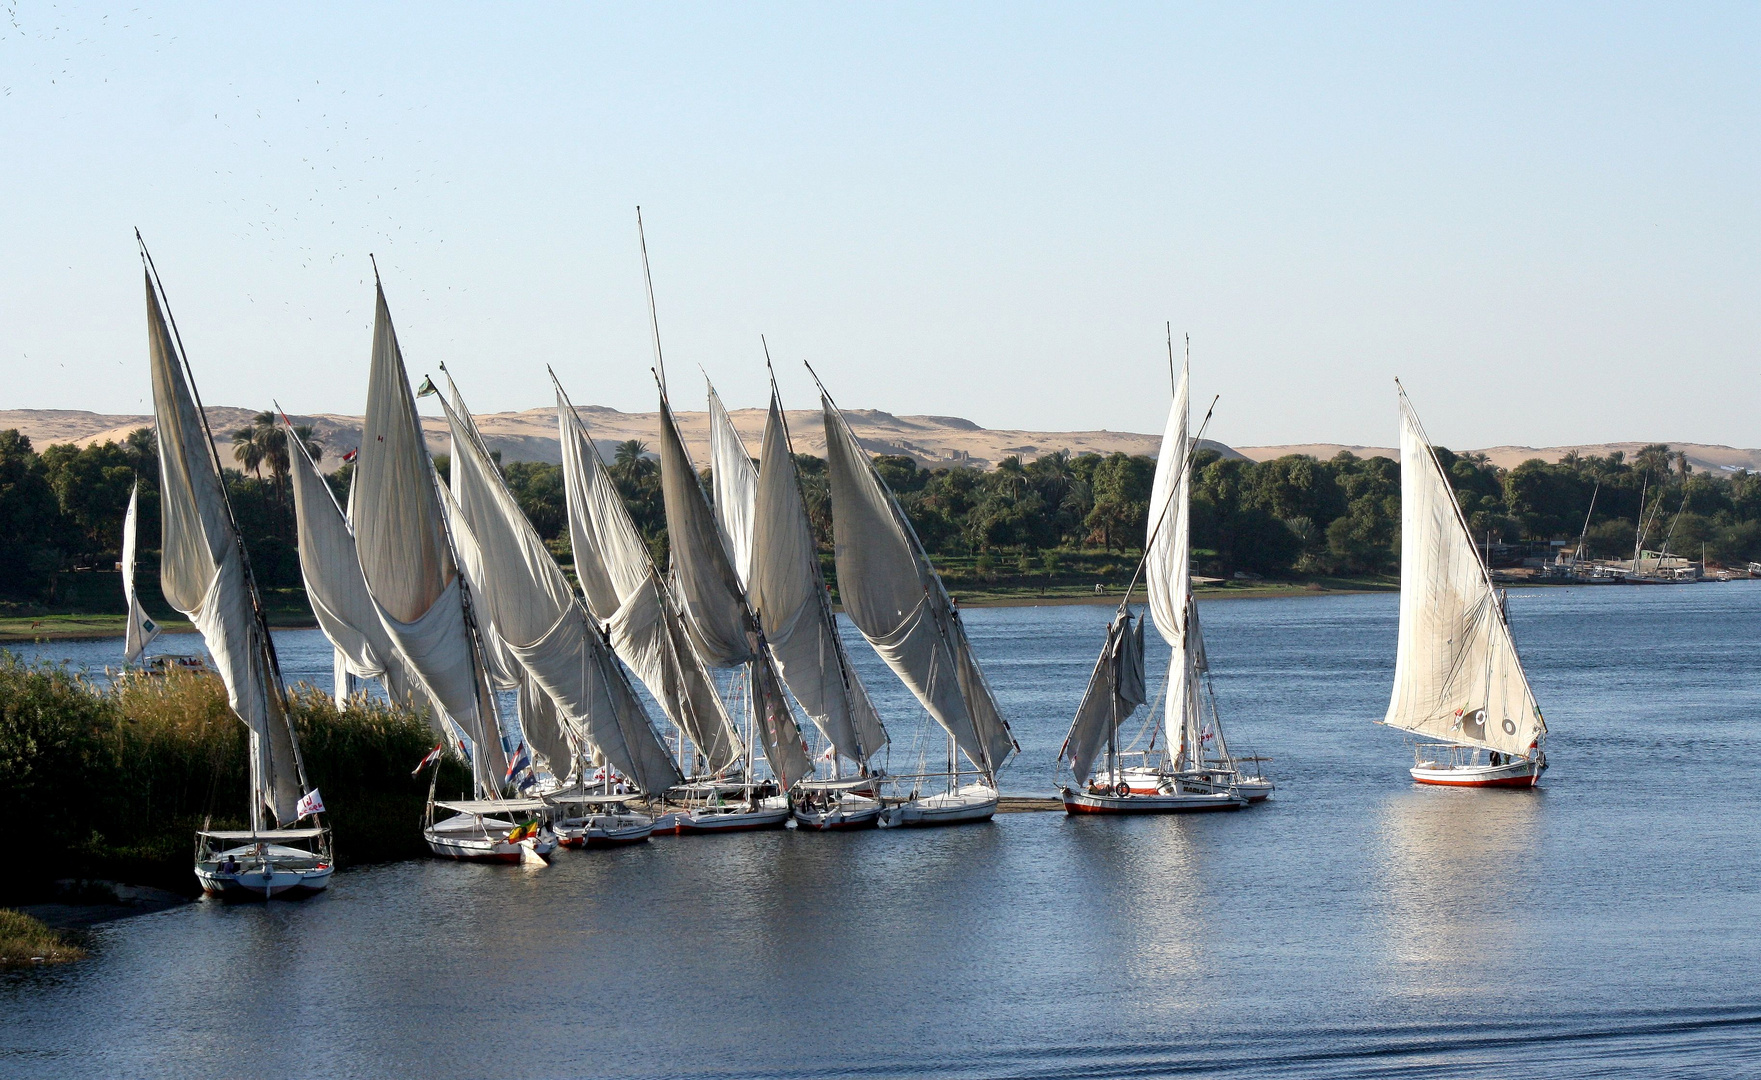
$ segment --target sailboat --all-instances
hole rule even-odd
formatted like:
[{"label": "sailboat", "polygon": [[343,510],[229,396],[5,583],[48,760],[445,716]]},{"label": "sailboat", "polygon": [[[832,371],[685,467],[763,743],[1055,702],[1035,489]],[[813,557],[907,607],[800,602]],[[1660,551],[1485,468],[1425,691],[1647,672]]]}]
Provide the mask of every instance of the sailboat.
[{"label": "sailboat", "polygon": [[133,663],[142,655],[149,644],[161,634],[161,627],[144,612],[137,595],[135,583],[135,566],[137,546],[139,482],[137,478],[132,488],[124,520],[121,549],[122,581],[127,608],[124,644],[124,663]]},{"label": "sailboat", "polygon": [[[149,351],[160,475],[161,539],[161,584],[166,600],[195,624],[226,687],[230,709],[247,727],[250,788],[246,830],[201,829],[197,834],[195,873],[204,892],[227,900],[305,896],[327,888],[333,871],[329,828],[322,823],[322,802],[307,786],[296,735],[287,712],[276,656],[208,427],[174,328],[167,325],[156,275],[144,245]],[[297,823],[309,815],[318,823],[300,828]]]},{"label": "sailboat", "polygon": [[[877,755],[888,743],[887,733],[845,649],[822,574],[785,417],[773,376],[759,467],[756,471],[714,387],[709,392],[715,509],[763,633],[762,641],[786,685],[828,745],[831,776],[804,780],[794,788],[797,824],[822,830],[859,828],[878,823],[883,809],[878,794]],[[843,773],[847,761],[853,775]]]},{"label": "sailboat", "polygon": [[839,589],[846,614],[948,736],[945,772],[929,770],[893,778],[914,782],[908,795],[886,810],[883,825],[937,825],[989,820],[998,807],[997,773],[1019,749],[976,660],[958,612],[908,520],[861,447],[843,415],[821,385]]},{"label": "sailboat", "polygon": [[1420,736],[1411,775],[1418,783],[1473,787],[1533,787],[1547,767],[1543,744],[1547,728],[1515,648],[1503,595],[1495,589],[1446,475],[1403,389],[1396,380],[1401,424],[1402,529],[1399,640],[1391,701],[1383,723]]},{"label": "sailboat", "polygon": [[[643,683],[680,734],[677,752],[681,773],[696,783],[714,783],[742,769],[747,751],[693,643],[682,608],[668,582],[662,577],[614,482],[601,461],[592,440],[553,372],[573,561],[586,607],[615,653]],[[680,812],[657,820],[657,831],[679,831]]]},{"label": "sailboat", "polygon": [[750,750],[742,785],[732,793],[717,788],[708,800],[690,807],[678,821],[681,832],[776,827],[787,823],[790,811],[787,793],[814,769],[758,621],[751,608],[728,540],[703,490],[680,434],[662,383],[660,403],[661,437],[661,475],[673,576],[695,652],[711,667],[740,672],[749,721],[748,747],[761,745],[775,784],[758,783]]},{"label": "sailboat", "polygon": [[[453,436],[452,481],[462,525],[475,537],[482,612],[517,673],[521,689],[521,717],[529,740],[548,745],[553,772],[558,779],[579,778],[582,784],[542,795],[550,805],[566,808],[555,829],[566,846],[627,842],[639,831],[644,839],[654,823],[622,805],[642,792],[662,793],[682,782],[682,777],[600,629],[527,518],[495,464],[455,386],[450,403],[441,399]],[[585,779],[596,764],[605,780],[615,770],[635,791],[591,793]]]},{"label": "sailboat", "polygon": [[[362,446],[356,462],[353,495],[356,551],[366,588],[386,634],[415,671],[446,723],[450,745],[459,749],[471,766],[475,797],[436,802],[432,782],[423,836],[436,856],[492,861],[524,861],[518,828],[523,817],[544,812],[540,799],[502,799],[502,785],[512,778],[507,755],[513,744],[505,744],[469,589],[442,508],[439,482],[428,454],[382,285],[376,277],[376,316]],[[451,814],[439,819],[436,809]]]},{"label": "sailboat", "polygon": [[1068,813],[1135,813],[1230,809],[1269,798],[1274,786],[1262,776],[1247,774],[1227,746],[1209,670],[1198,609],[1191,590],[1189,390],[1190,360],[1179,375],[1153,481],[1144,556],[1140,566],[1154,623],[1171,649],[1161,746],[1152,738],[1149,747],[1119,746],[1119,727],[1146,698],[1142,690],[1143,616],[1133,624],[1128,586],[1060,756],[1071,764],[1074,785],[1060,789]]},{"label": "sailboat", "polygon": [[[333,649],[334,697],[339,704],[349,697],[354,679],[378,679],[392,703],[401,707],[429,703],[419,678],[385,630],[364,580],[349,521],[287,417],[282,418],[289,449],[289,469],[296,516],[297,544],[304,586],[318,623]],[[446,735],[438,708],[427,712],[438,734]]]}]

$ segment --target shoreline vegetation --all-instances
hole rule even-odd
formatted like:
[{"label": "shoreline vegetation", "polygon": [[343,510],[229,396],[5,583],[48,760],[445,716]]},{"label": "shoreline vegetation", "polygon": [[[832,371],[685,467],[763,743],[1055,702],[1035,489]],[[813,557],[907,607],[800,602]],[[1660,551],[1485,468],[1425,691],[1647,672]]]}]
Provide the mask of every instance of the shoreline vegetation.
[{"label": "shoreline vegetation", "polygon": [[[8,875],[0,883],[0,903],[14,905],[53,900],[56,880],[104,880],[151,886],[190,897],[197,889],[190,862],[197,828],[243,828],[247,787],[246,730],[229,709],[224,685],[214,674],[174,671],[161,675],[131,674],[104,688],[52,662],[29,664],[0,649],[0,812],[8,820],[32,823],[33,842],[21,848]],[[337,808],[326,817],[334,833],[338,868],[426,856],[420,826],[430,777],[409,772],[438,742],[425,715],[356,696],[339,705],[327,693],[302,685],[289,692],[289,708],[299,736],[308,779]],[[439,791],[464,791],[469,781],[462,761],[442,758]]]},{"label": "shoreline vegetation", "polygon": [[80,960],[86,956],[85,950],[69,940],[67,935],[22,912],[0,907],[0,969],[62,963]]}]

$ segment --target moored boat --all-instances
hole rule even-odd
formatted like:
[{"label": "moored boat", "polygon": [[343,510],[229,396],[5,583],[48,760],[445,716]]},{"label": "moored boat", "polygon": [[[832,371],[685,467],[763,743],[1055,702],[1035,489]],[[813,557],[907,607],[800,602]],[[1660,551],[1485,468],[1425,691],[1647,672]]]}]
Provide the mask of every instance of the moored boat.
[{"label": "moored boat", "polygon": [[983,783],[974,783],[949,791],[913,798],[886,808],[881,815],[880,824],[885,827],[920,827],[983,822],[991,820],[1000,804],[1000,795],[995,788]]},{"label": "moored boat", "polygon": [[326,890],[334,869],[327,829],[320,827],[262,830],[203,830],[199,832],[195,871],[204,894],[226,900],[294,899]]},{"label": "moored boat", "polygon": [[823,781],[804,781],[792,792],[793,816],[798,827],[824,831],[853,830],[878,826],[884,806],[873,790],[873,778],[855,778],[843,780]]},{"label": "moored boat", "polygon": [[[431,802],[423,837],[435,856],[459,860],[509,863],[530,862],[529,856],[547,857],[557,845],[556,834],[541,823],[549,807],[543,799],[479,799]],[[435,820],[434,810],[450,811],[451,817]]]}]

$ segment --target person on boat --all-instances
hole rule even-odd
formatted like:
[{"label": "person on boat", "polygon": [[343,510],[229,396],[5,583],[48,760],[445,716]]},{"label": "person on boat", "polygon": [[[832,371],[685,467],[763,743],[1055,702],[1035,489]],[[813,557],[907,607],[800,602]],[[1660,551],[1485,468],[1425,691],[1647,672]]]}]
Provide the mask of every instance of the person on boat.
[{"label": "person on boat", "polygon": [[230,875],[236,875],[239,871],[239,865],[235,857],[229,851],[219,868],[222,873]]}]

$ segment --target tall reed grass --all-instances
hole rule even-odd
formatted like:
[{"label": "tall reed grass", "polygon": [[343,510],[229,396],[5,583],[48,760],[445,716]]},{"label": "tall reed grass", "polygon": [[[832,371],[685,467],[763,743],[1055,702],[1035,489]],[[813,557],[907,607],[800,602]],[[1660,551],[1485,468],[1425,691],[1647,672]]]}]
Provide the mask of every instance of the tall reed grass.
[{"label": "tall reed grass", "polygon": [[[224,686],[215,675],[183,672],[124,675],[106,689],[57,664],[27,664],[0,650],[0,820],[11,822],[21,840],[15,851],[17,873],[0,876],[0,895],[28,894],[57,877],[100,877],[192,891],[193,832],[207,821],[214,827],[243,827],[248,811],[247,730],[228,708]],[[309,782],[323,793],[340,866],[423,855],[420,827],[428,776],[412,778],[409,772],[437,741],[424,714],[386,706],[363,695],[338,703],[322,691],[302,684],[288,695]],[[469,784],[462,763],[443,760],[442,790],[458,790]]]}]

